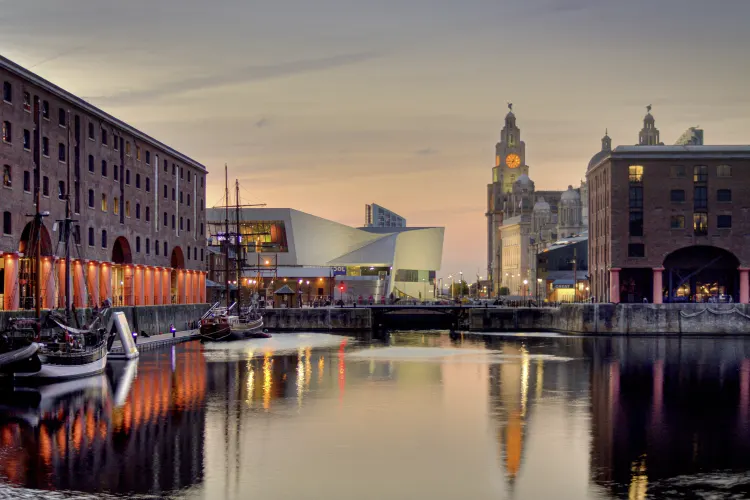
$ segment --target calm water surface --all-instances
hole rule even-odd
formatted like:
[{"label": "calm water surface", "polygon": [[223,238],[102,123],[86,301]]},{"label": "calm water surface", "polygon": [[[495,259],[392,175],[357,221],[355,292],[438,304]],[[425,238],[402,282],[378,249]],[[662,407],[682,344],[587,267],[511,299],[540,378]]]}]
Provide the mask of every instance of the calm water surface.
[{"label": "calm water surface", "polygon": [[386,344],[369,344],[350,338],[319,334],[292,334],[226,345],[191,343],[145,354],[133,364],[111,362],[105,376],[27,391],[0,394],[0,498],[172,497],[190,499],[250,498],[261,499],[473,499],[750,498],[750,339],[579,338],[548,335],[451,337],[446,333],[401,333]]}]

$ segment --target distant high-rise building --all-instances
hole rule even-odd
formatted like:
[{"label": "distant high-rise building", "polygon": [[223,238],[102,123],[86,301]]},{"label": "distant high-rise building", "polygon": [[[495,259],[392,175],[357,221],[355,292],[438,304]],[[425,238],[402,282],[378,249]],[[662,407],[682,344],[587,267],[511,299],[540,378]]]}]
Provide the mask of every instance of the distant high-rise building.
[{"label": "distant high-rise building", "polygon": [[704,139],[703,130],[699,128],[695,127],[691,127],[683,133],[675,143],[675,145],[704,145]]},{"label": "distant high-rise building", "polygon": [[406,227],[406,219],[392,211],[373,203],[374,204],[366,204],[365,227]]}]

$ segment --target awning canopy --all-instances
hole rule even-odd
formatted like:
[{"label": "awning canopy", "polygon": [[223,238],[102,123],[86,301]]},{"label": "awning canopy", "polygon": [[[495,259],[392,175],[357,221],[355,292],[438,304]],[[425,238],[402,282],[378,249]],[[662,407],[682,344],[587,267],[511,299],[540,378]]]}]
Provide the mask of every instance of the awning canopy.
[{"label": "awning canopy", "polygon": [[280,288],[273,293],[276,295],[293,295],[296,293],[287,285],[285,285]]},{"label": "awning canopy", "polygon": [[553,281],[552,286],[553,284],[553,288],[574,288],[575,281],[572,279],[558,279]]}]

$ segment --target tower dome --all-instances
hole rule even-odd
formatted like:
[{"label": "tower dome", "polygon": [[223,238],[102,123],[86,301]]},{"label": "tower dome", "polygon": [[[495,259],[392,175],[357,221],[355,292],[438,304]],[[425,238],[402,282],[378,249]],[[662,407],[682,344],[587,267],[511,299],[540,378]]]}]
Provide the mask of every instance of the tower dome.
[{"label": "tower dome", "polygon": [[561,202],[573,202],[580,201],[580,195],[577,190],[573,189],[572,185],[569,185],[567,190],[561,194]]},{"label": "tower dome", "polygon": [[524,173],[519,176],[515,183],[516,184],[520,186],[526,186],[533,185],[533,181],[530,179],[528,175]]},{"label": "tower dome", "polygon": [[535,212],[546,211],[550,211],[550,207],[549,203],[546,202],[543,197],[540,197],[538,201],[535,204],[533,208],[534,213]]}]

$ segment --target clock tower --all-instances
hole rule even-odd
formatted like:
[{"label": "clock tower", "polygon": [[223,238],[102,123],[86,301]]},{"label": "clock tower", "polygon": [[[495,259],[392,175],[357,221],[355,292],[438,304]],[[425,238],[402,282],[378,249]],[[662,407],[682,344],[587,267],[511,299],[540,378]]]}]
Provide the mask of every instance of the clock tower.
[{"label": "clock tower", "polygon": [[512,110],[512,104],[508,104],[509,111],[505,118],[505,125],[501,132],[501,140],[496,144],[495,161],[495,166],[493,170],[493,183],[502,183],[502,193],[511,192],[513,184],[517,178],[524,174],[528,175],[529,168],[525,161],[525,143],[521,140],[520,131],[516,124],[516,118]]},{"label": "clock tower", "polygon": [[493,284],[493,293],[497,293],[501,281],[502,257],[502,244],[500,236],[500,230],[505,216],[504,209],[508,195],[512,190],[514,182],[523,174],[528,175],[529,168],[525,160],[525,144],[521,139],[520,130],[517,126],[511,103],[508,104],[509,111],[505,118],[505,123],[501,133],[500,142],[496,143],[494,164],[492,175],[492,183],[488,185],[488,203],[486,216],[488,225],[488,237],[487,241],[488,259],[487,273]]}]

